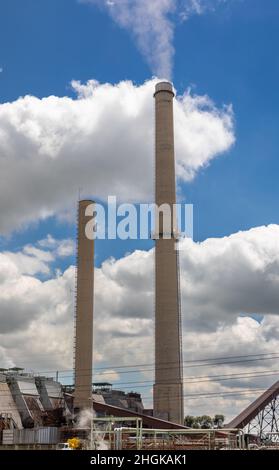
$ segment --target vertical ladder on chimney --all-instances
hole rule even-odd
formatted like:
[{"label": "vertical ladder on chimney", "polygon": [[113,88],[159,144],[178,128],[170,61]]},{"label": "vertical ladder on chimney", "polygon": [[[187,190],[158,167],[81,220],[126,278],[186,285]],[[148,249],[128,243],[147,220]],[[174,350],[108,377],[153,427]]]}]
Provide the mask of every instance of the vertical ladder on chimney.
[{"label": "vertical ladder on chimney", "polygon": [[77,283],[78,261],[78,252],[79,248],[78,244],[79,218],[79,200],[77,204],[76,219],[76,248],[75,275],[74,296],[74,312],[73,327],[74,331],[73,338],[73,383],[75,384],[75,372],[76,350],[76,340],[77,318]]},{"label": "vertical ladder on chimney", "polygon": [[180,269],[180,264],[179,253],[178,248],[176,252],[177,264],[177,281],[178,290],[177,288],[178,302],[178,320],[179,326],[178,324],[179,332],[179,360],[180,368],[181,380],[183,383],[183,350],[182,343],[183,339],[182,334],[182,325],[181,304],[181,290]]}]

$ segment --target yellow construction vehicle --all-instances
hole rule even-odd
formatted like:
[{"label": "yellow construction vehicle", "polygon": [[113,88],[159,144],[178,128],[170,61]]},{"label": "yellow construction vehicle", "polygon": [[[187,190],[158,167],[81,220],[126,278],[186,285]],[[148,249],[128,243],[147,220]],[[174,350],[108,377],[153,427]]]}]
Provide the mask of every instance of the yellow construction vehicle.
[{"label": "yellow construction vehicle", "polygon": [[68,439],[67,442],[68,443],[70,448],[73,450],[81,450],[82,446],[82,444],[79,438],[73,437],[75,438]]}]

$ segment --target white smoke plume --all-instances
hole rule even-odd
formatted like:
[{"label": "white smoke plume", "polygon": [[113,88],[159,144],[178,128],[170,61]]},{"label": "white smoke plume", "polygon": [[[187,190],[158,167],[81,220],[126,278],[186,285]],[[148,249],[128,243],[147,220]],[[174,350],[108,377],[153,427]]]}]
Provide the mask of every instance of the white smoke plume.
[{"label": "white smoke plume", "polygon": [[[80,429],[87,428],[91,428],[92,422],[96,416],[96,414],[93,409],[87,408],[88,409],[83,409],[79,414],[77,418],[76,428],[82,428]],[[94,450],[108,450],[108,446],[106,442],[105,443],[105,438],[106,430],[99,429],[96,433],[96,428],[94,428],[95,431],[93,435],[93,440],[92,444]]]},{"label": "white smoke plume", "polygon": [[178,22],[185,21],[191,16],[195,14],[201,15],[209,10],[214,10],[218,4],[227,2],[227,0],[79,0],[80,3],[89,3],[97,5],[107,11],[115,22],[125,29],[129,30],[132,34],[141,52],[147,61],[153,73],[160,78],[171,79],[174,53],[173,40],[175,27]]},{"label": "white smoke plume", "polygon": [[87,408],[88,409],[84,409],[78,414],[77,419],[76,427],[79,428],[86,428],[91,427],[91,423],[95,416],[96,416],[94,411],[93,409]]}]

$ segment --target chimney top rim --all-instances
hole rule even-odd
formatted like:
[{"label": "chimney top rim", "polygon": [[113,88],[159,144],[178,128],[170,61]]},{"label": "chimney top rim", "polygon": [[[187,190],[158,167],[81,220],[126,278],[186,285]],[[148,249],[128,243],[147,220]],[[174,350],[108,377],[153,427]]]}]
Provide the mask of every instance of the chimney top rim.
[{"label": "chimney top rim", "polygon": [[154,97],[157,93],[162,92],[167,92],[171,93],[174,96],[173,86],[171,82],[167,81],[160,81],[162,82],[158,82],[155,87],[155,90]]}]

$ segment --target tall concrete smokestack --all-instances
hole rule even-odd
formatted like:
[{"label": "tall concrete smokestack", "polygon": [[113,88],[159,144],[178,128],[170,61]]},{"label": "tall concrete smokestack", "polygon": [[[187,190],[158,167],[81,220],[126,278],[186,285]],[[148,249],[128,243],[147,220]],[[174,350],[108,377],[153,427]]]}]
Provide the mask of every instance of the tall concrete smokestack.
[{"label": "tall concrete smokestack", "polygon": [[79,200],[78,221],[78,242],[77,265],[76,330],[75,359],[75,387],[74,404],[75,408],[87,408],[91,406],[92,394],[92,371],[93,361],[92,357],[93,339],[93,300],[94,278],[94,240],[90,240],[86,237],[85,230],[86,224],[92,217],[85,215],[86,208],[95,203],[90,200]]},{"label": "tall concrete smokestack", "polygon": [[[154,397],[154,415],[182,425],[184,419],[183,400],[183,377],[181,351],[181,332],[180,301],[178,263],[178,254],[175,248],[176,239],[173,230],[169,239],[163,238],[164,226],[160,216],[155,253],[155,270],[156,282],[155,305],[155,374]],[[176,201],[175,162],[174,149],[173,102],[174,94],[172,85],[168,82],[157,83],[155,92],[156,124],[156,205],[169,204],[172,208]]]}]

